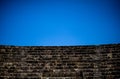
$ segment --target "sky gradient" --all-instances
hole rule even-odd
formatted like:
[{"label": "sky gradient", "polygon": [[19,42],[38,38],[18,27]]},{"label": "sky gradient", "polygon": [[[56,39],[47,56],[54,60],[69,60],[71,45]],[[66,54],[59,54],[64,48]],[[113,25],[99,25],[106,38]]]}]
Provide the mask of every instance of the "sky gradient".
[{"label": "sky gradient", "polygon": [[30,45],[35,46],[61,46],[68,45],[86,45],[101,44],[120,43],[120,0],[0,0],[0,45],[17,45],[26,46]]}]

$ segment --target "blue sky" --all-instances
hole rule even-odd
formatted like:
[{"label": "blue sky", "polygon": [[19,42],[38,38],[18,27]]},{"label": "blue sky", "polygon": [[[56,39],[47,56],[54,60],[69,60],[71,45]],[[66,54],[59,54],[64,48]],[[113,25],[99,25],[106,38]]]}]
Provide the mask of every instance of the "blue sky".
[{"label": "blue sky", "polygon": [[35,45],[44,46],[50,46],[79,45],[84,45],[103,44],[116,43],[120,43],[120,0],[0,0],[0,44],[3,45],[17,45],[26,46],[30,45],[35,46]]}]

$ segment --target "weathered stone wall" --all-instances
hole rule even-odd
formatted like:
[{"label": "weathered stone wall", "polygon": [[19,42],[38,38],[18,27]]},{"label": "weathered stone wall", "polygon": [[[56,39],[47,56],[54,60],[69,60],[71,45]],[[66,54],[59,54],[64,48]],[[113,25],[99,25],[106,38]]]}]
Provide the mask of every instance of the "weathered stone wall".
[{"label": "weathered stone wall", "polygon": [[113,45],[109,45],[91,46],[22,46],[0,46],[0,79],[9,79],[7,78],[14,79],[18,78],[21,79],[25,78],[34,79],[120,79],[120,44],[111,44]]}]

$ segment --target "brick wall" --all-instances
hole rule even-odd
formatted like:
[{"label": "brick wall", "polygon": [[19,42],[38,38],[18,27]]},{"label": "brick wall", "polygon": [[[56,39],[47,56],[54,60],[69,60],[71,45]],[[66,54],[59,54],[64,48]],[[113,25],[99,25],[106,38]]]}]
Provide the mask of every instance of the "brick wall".
[{"label": "brick wall", "polygon": [[112,44],[110,45],[89,46],[0,46],[0,79],[24,79],[24,78],[31,79],[120,79],[120,44]]}]

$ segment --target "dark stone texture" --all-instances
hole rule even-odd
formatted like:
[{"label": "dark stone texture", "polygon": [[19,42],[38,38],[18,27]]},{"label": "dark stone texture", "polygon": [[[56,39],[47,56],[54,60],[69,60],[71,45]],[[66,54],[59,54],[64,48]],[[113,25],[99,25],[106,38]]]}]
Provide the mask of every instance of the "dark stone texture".
[{"label": "dark stone texture", "polygon": [[5,45],[0,46],[0,79],[25,79],[23,78],[32,79],[120,79],[120,44],[110,44],[108,45],[88,46],[3,46]]}]

